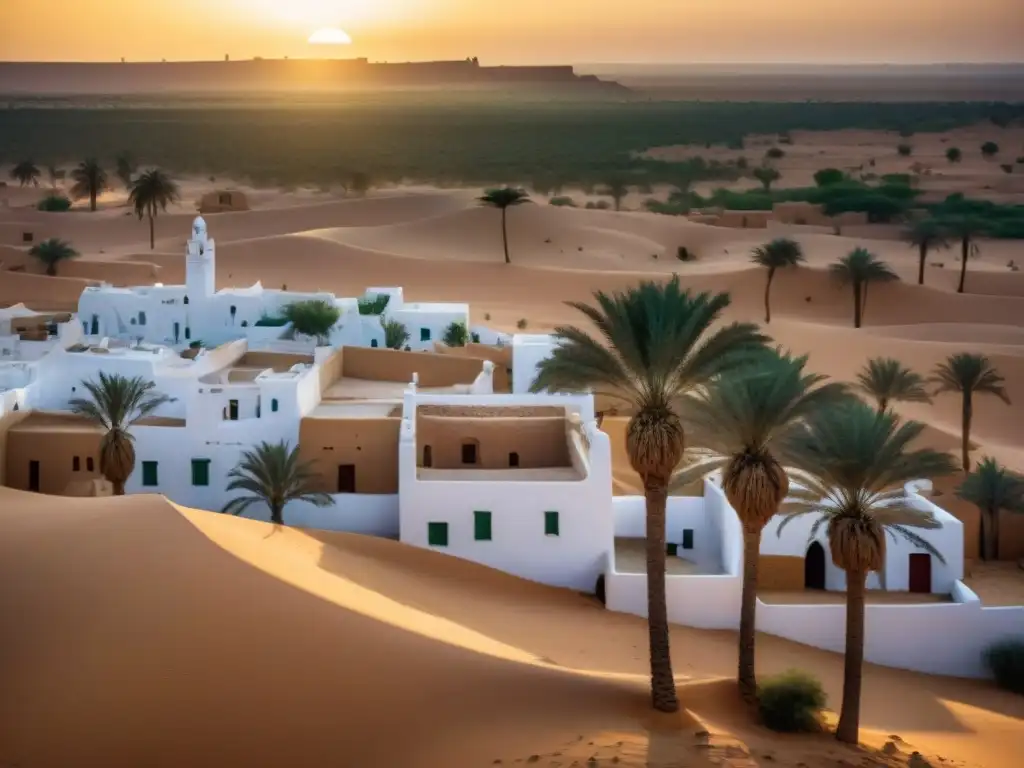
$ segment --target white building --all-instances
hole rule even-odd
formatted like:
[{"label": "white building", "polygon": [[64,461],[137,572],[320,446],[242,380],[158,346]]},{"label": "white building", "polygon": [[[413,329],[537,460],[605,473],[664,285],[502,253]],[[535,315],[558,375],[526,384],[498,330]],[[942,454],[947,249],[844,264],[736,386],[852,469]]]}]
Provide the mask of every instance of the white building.
[{"label": "white building", "polygon": [[[447,303],[407,303],[399,287],[370,287],[361,298],[339,298],[328,292],[298,292],[263,288],[261,282],[247,288],[216,289],[216,242],[208,233],[205,219],[196,217],[186,249],[186,280],[184,285],[161,285],[121,288],[108,285],[85,288],[79,301],[78,316],[88,337],[143,341],[179,348],[200,344],[212,348],[228,341],[244,338],[260,348],[296,349],[296,343],[283,340],[289,331],[281,317],[282,310],[294,301],[321,300],[337,306],[341,316],[329,335],[331,346],[384,346],[384,320],[404,323],[409,334],[408,348],[415,350],[432,349],[435,341],[441,341],[452,322],[469,327],[469,304]],[[315,341],[299,338],[299,347],[311,351]]]}]

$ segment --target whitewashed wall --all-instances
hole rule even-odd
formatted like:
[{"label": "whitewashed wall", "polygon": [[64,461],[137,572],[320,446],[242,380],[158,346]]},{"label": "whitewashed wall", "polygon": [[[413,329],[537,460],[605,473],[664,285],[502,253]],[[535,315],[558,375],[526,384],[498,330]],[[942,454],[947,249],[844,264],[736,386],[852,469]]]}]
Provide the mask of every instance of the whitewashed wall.
[{"label": "whitewashed wall", "polygon": [[[669,497],[666,507],[666,542],[680,545],[679,555],[693,561],[703,568],[716,569],[721,568],[721,544],[715,528],[710,526],[703,497]],[[643,496],[618,496],[613,498],[613,505],[615,525],[615,536],[619,538],[646,538],[646,504]],[[694,549],[681,550],[684,528],[693,530]]]},{"label": "whitewashed wall", "polygon": [[529,392],[531,386],[536,378],[538,365],[543,360],[550,356],[555,346],[555,339],[553,335],[539,334],[515,334],[512,339],[513,351],[512,369],[513,373],[513,392],[517,394]]},{"label": "whitewashed wall", "polygon": [[[291,502],[284,510],[285,525],[313,529],[349,532],[397,539],[399,532],[399,503],[397,494],[332,494],[335,505],[321,508],[304,501]],[[249,519],[269,521],[269,508],[261,504],[250,507],[243,516]]]}]

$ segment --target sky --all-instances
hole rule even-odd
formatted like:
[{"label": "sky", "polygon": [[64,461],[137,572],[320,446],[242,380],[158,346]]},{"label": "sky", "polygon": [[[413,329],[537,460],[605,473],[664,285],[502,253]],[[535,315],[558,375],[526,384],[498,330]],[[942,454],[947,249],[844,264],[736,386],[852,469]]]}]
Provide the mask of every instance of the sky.
[{"label": "sky", "polygon": [[[54,0],[0,0],[0,60],[16,61],[205,60],[260,57],[364,57],[379,61],[411,61],[479,57],[482,64],[650,63],[862,63],[1010,62],[1024,60],[1024,0],[641,0],[512,0],[506,3],[471,0]],[[340,27],[353,39],[350,46],[315,46],[306,42],[311,33],[323,27]]]}]

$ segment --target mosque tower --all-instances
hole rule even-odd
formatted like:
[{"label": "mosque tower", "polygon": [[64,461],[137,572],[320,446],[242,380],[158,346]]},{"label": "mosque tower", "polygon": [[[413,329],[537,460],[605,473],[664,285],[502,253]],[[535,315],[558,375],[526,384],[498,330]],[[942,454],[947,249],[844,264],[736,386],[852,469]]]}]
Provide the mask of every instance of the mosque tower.
[{"label": "mosque tower", "polygon": [[215,241],[208,236],[206,221],[199,215],[193,222],[191,239],[187,242],[186,267],[186,294],[190,302],[212,298],[216,291],[215,260]]}]

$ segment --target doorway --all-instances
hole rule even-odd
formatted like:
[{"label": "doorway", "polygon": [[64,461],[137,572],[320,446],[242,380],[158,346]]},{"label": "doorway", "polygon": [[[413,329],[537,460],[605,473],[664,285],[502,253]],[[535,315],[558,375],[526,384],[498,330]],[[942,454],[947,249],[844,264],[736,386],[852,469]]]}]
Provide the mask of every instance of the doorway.
[{"label": "doorway", "polygon": [[932,591],[931,582],[932,568],[931,555],[927,553],[914,553],[909,555],[909,591],[913,593],[929,593]]},{"label": "doorway", "polygon": [[99,335],[99,320],[98,316],[94,314],[91,319],[90,335]]},{"label": "doorway", "polygon": [[229,402],[229,419],[234,421],[239,419],[239,405],[238,400],[232,398]]},{"label": "doorway", "polygon": [[804,578],[804,589],[825,590],[825,576],[826,568],[825,551],[821,544],[816,541],[809,546],[805,557]]},{"label": "doorway", "polygon": [[517,452],[509,452],[509,467],[520,467],[519,455]]},{"label": "doorway", "polygon": [[337,493],[356,493],[355,465],[351,464],[338,464],[337,487]]},{"label": "doorway", "polygon": [[461,449],[461,454],[462,464],[467,465],[476,465],[478,460],[477,455],[477,443],[474,441],[467,441],[462,444]]},{"label": "doorway", "polygon": [[40,464],[38,460],[30,460],[29,465],[29,490],[33,492],[39,492],[40,488]]},{"label": "doorway", "polygon": [[428,468],[432,467],[432,447],[429,445],[425,445],[423,449],[423,458],[422,465],[424,468]]},{"label": "doorway", "polygon": [[173,322],[173,332],[174,340],[175,344],[179,343],[180,339],[180,322]]}]

